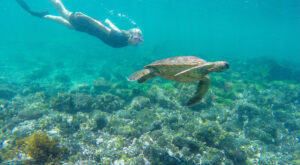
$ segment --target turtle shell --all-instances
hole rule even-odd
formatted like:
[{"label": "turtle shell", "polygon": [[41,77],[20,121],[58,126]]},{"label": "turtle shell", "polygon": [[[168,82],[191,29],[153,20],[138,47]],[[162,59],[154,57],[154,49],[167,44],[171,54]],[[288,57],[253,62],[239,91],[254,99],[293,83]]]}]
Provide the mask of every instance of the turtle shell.
[{"label": "turtle shell", "polygon": [[146,67],[149,66],[156,66],[169,65],[167,66],[176,65],[182,65],[193,66],[206,63],[206,61],[200,58],[193,56],[179,56],[177,57],[173,57],[161,60],[156,61],[146,66]]},{"label": "turtle shell", "polygon": [[200,58],[193,56],[177,56],[179,57],[174,57],[161,60],[157,61],[146,66],[144,67],[147,68],[153,68],[157,71],[156,75],[160,77],[162,77],[169,80],[181,82],[192,82],[200,80],[204,75],[198,75],[193,72],[189,72],[178,76],[173,76],[176,74],[180,72],[195,66],[200,65],[206,63],[206,61]]}]

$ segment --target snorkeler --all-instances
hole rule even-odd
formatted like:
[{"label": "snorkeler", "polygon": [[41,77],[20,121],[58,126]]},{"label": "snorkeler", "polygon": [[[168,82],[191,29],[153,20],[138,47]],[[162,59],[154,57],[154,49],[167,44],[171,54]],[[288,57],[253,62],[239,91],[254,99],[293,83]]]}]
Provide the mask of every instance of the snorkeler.
[{"label": "snorkeler", "polygon": [[124,47],[130,45],[136,46],[137,45],[143,43],[142,33],[139,28],[132,28],[127,31],[121,30],[117,27],[108,19],[105,20],[105,22],[109,27],[106,26],[101,22],[82,13],[78,12],[71,12],[67,10],[60,0],[50,0],[50,1],[56,9],[60,16],[49,15],[47,11],[37,12],[32,11],[28,5],[22,0],[16,0],[19,5],[25,10],[32,15],[37,17],[44,18],[54,21],[69,28],[79,31],[87,33],[96,37],[103,41],[105,43],[113,47],[117,48]]}]

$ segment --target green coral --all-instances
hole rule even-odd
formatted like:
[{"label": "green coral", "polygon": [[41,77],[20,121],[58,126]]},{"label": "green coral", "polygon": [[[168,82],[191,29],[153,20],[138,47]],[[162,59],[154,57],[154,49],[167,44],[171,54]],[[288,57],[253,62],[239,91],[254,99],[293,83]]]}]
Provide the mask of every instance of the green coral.
[{"label": "green coral", "polygon": [[199,150],[202,144],[199,142],[189,139],[178,136],[175,136],[172,141],[173,144],[181,149],[184,147],[186,147],[191,151],[196,153],[200,151]]},{"label": "green coral", "polygon": [[201,127],[195,132],[194,131],[194,136],[199,140],[203,142],[207,142],[205,143],[209,146],[215,147],[213,146],[218,146],[225,133],[222,129],[219,123],[217,122],[212,121],[208,121],[204,123],[203,123]]},{"label": "green coral", "polygon": [[[53,164],[57,164],[59,160],[61,160],[66,152],[66,148],[64,147],[60,147],[58,146],[59,144],[57,140],[53,138],[51,138],[46,134],[43,132],[38,132],[31,135],[30,136],[16,141],[16,146],[11,152],[7,153],[8,156],[13,157],[12,154],[16,155],[18,153],[24,153],[29,156],[32,160],[32,161],[36,163]],[[26,163],[31,164],[31,162],[23,162]]]},{"label": "green coral", "polygon": [[108,121],[104,114],[97,114],[94,119],[96,124],[96,128],[94,129],[101,130],[107,125]]}]

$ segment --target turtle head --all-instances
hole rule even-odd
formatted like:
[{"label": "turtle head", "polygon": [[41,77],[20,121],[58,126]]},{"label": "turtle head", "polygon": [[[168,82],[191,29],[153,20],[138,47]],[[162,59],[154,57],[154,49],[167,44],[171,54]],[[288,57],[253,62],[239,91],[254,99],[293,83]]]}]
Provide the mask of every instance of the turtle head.
[{"label": "turtle head", "polygon": [[212,70],[215,72],[223,72],[229,69],[230,67],[229,63],[224,61],[216,61],[218,62],[214,62],[214,65]]}]

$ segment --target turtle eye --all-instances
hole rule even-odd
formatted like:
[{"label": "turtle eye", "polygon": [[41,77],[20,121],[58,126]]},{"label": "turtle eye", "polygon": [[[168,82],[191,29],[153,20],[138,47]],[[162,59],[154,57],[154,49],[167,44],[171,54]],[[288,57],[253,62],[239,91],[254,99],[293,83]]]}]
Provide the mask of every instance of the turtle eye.
[{"label": "turtle eye", "polygon": [[231,66],[227,63],[225,63],[224,68],[225,69],[229,69],[230,67]]},{"label": "turtle eye", "polygon": [[227,62],[225,65],[226,70],[227,69],[231,68],[230,67],[230,66]]}]

